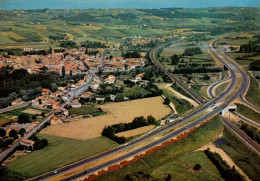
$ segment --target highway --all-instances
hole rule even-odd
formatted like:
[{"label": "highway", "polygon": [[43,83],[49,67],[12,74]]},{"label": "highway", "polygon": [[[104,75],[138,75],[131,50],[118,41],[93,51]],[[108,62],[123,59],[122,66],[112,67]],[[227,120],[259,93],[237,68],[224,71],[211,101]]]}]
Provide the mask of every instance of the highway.
[{"label": "highway", "polygon": [[[90,84],[93,80],[93,75],[95,75],[91,72],[90,71],[91,76],[90,80],[84,85],[78,88],[72,90],[67,93],[72,96],[64,103],[60,106],[63,107],[67,106],[66,105],[70,104],[73,99],[74,99],[77,94],[78,91],[86,90],[89,86]],[[41,128],[47,122],[53,117],[54,117],[54,113],[52,113],[49,115],[35,127],[29,131],[29,132],[25,134],[23,138],[27,139],[29,138]],[[9,156],[14,152],[16,147],[20,144],[20,140],[17,140],[13,145],[3,152],[0,156],[0,163],[1,163]]]},{"label": "highway", "polygon": [[[109,165],[115,164],[119,162],[144,151],[168,140],[198,125],[212,117],[220,112],[238,97],[238,95],[244,93],[247,89],[248,83],[244,82],[247,79],[243,79],[242,73],[242,82],[238,90],[231,95],[231,93],[234,89],[237,82],[237,78],[235,70],[242,71],[231,61],[223,56],[222,53],[214,49],[214,40],[209,45],[210,51],[230,70],[231,76],[231,82],[226,90],[218,97],[205,104],[198,109],[187,115],[181,120],[179,121],[160,128],[144,136],[133,141],[110,150],[97,155],[74,163],[58,169],[54,172],[54,171],[46,173],[28,180],[45,180],[69,171],[81,166],[86,165],[93,162],[101,159],[110,155],[117,153],[144,141],[157,135],[173,128],[177,125],[193,118],[201,113],[205,112],[205,110],[209,109],[218,102],[220,104],[217,108],[205,114],[201,117],[177,130],[171,132],[160,139],[159,139],[130,152],[120,157],[97,166],[79,173],[70,177],[64,180],[72,180],[95,172]],[[156,61],[153,56],[155,49],[151,51],[151,58],[153,62],[157,62]],[[171,76],[164,68],[159,65],[155,63],[161,69],[169,76]],[[223,99],[229,96],[226,100]],[[221,55],[221,59],[218,55]]]},{"label": "highway", "polygon": [[226,119],[222,117],[224,124],[228,127],[241,139],[259,155],[260,155],[260,148],[259,144],[254,141],[249,137],[241,130],[234,125],[229,121]]},{"label": "highway", "polygon": [[241,120],[259,129],[260,129],[260,124],[256,123],[256,122],[251,120],[236,112],[231,112],[231,113]]}]

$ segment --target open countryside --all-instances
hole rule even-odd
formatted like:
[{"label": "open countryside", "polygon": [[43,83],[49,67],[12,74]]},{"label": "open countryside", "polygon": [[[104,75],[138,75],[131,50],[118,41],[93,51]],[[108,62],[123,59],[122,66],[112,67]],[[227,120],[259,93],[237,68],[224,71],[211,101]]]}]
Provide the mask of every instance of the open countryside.
[{"label": "open countryside", "polygon": [[258,181],[260,177],[260,73],[260,4],[254,0],[222,0],[221,2],[208,0],[157,0],[151,1],[145,0],[138,2],[134,0],[99,0],[94,2],[79,0],[75,1],[63,0],[33,0],[2,0],[0,4],[0,175],[0,181],[44,180],[121,181],[145,180],[182,181],[186,180],[199,181]]}]

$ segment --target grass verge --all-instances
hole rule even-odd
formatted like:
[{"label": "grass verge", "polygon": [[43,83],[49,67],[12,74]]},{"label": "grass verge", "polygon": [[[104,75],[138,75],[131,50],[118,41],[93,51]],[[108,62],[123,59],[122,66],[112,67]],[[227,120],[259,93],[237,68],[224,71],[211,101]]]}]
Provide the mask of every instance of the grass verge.
[{"label": "grass verge", "polygon": [[250,85],[247,93],[245,97],[246,97],[247,101],[248,101],[256,106],[260,107],[260,92],[258,84],[256,80],[251,76],[249,76],[250,78]]},{"label": "grass verge", "polygon": [[256,112],[248,107],[242,104],[236,104],[237,106],[237,112],[242,115],[260,124],[260,113]]}]

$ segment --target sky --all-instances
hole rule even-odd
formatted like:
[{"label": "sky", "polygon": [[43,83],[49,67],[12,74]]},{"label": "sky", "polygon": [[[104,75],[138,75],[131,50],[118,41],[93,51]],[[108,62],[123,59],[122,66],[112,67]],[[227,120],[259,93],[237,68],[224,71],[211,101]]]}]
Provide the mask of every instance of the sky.
[{"label": "sky", "polygon": [[0,0],[0,9],[4,10],[19,9],[41,9],[45,8],[54,9],[78,9],[99,8],[156,8],[179,7],[189,8],[212,7],[237,6],[235,7],[260,7],[260,0]]}]

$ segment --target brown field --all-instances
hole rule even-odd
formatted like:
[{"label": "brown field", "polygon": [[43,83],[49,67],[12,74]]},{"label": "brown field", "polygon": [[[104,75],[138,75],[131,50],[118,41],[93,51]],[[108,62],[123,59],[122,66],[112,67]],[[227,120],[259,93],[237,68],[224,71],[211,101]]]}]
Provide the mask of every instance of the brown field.
[{"label": "brown field", "polygon": [[163,99],[160,97],[152,97],[154,98],[149,98],[136,100],[117,103],[110,103],[103,105],[99,106],[103,111],[107,112],[107,114],[90,118],[83,118],[78,121],[57,125],[52,125],[42,131],[43,134],[48,134],[52,135],[65,137],[70,138],[83,140],[91,138],[99,137],[102,131],[105,126],[111,125],[119,123],[127,123],[132,122],[135,117],[142,116],[146,117],[150,115],[154,116],[156,119],[160,119],[167,115],[171,112],[171,109],[165,105],[163,105]]},{"label": "brown field", "polygon": [[156,126],[152,125],[148,125],[150,126],[146,126],[142,127],[132,130],[121,132],[116,134],[116,136],[120,136],[118,137],[122,136],[126,137],[126,138],[138,135],[145,133],[151,130]]},{"label": "brown field", "polygon": [[68,38],[73,39],[75,38],[74,35],[73,35],[69,33],[62,33],[65,34]]},{"label": "brown field", "polygon": [[81,28],[83,28],[85,30],[90,30],[88,31],[94,30],[98,30],[102,29],[102,27],[94,26],[81,26]]},{"label": "brown field", "polygon": [[8,36],[14,39],[18,40],[25,39],[25,38],[14,32],[2,32],[0,33],[6,36]]},{"label": "brown field", "polygon": [[27,109],[21,112],[24,112],[22,113],[35,114],[41,114],[42,112],[42,111],[34,109],[29,109],[31,108]]}]

